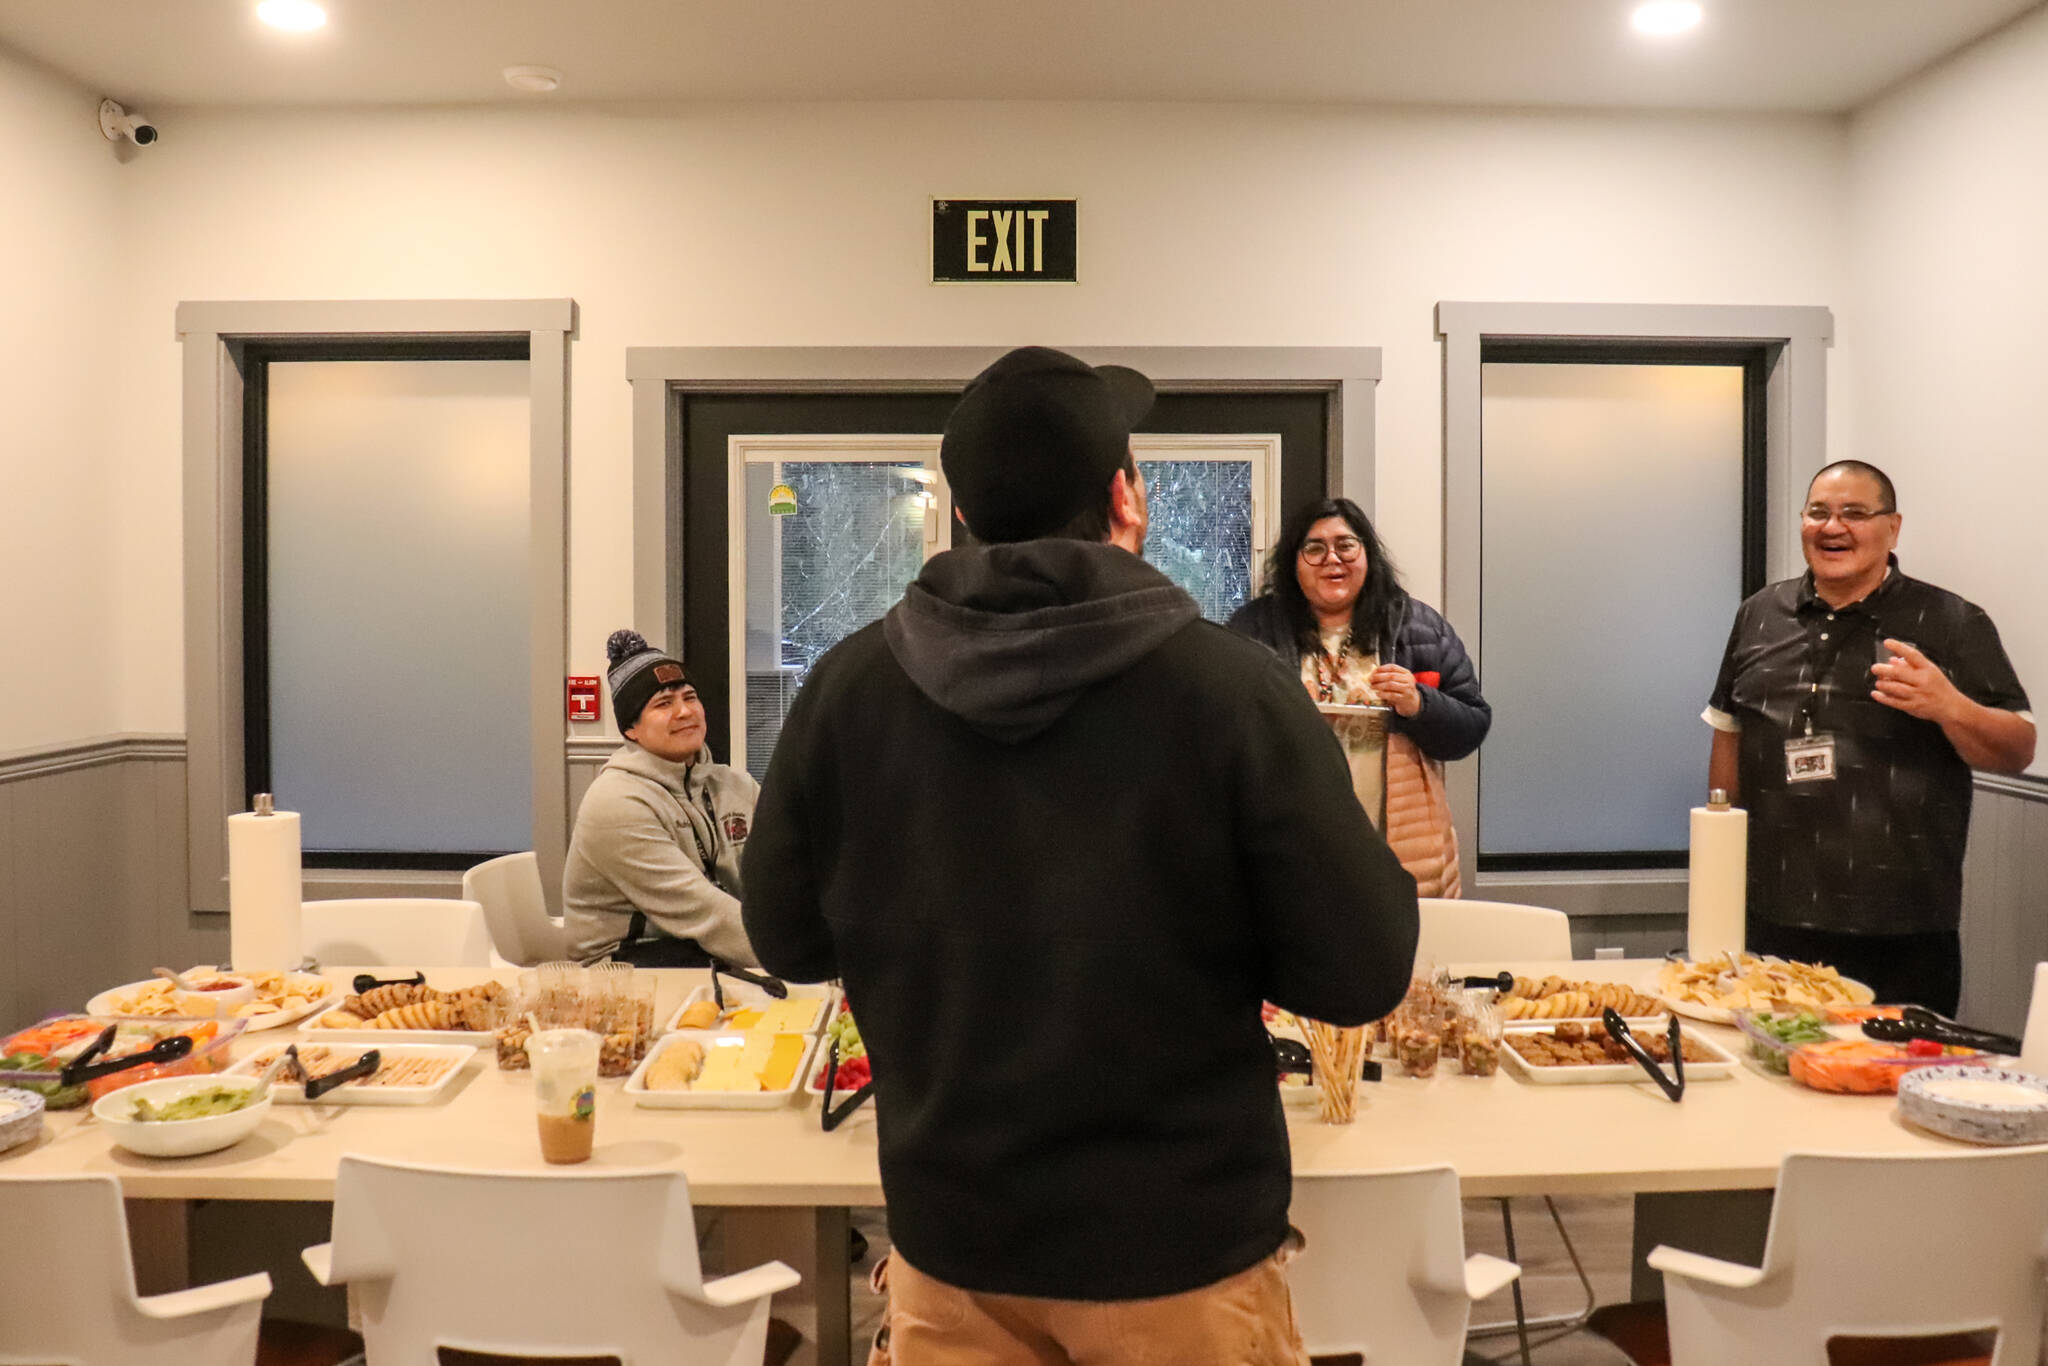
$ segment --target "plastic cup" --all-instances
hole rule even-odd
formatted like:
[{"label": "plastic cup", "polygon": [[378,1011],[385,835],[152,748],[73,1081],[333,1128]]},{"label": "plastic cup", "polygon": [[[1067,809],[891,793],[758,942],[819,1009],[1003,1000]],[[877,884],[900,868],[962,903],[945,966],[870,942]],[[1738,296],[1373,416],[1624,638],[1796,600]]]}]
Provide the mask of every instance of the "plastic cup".
[{"label": "plastic cup", "polygon": [[543,1159],[552,1164],[574,1164],[591,1157],[595,1124],[594,1102],[600,1040],[595,1033],[578,1029],[551,1029],[532,1034],[525,1043],[534,1074],[539,1137]]}]

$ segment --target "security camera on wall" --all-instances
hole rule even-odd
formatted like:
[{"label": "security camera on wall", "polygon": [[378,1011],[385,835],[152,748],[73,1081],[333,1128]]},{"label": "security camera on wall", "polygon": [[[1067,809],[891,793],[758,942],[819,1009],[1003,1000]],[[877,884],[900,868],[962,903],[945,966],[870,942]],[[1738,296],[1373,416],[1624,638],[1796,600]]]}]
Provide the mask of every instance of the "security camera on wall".
[{"label": "security camera on wall", "polygon": [[110,98],[103,100],[99,108],[99,123],[104,136],[111,141],[129,140],[139,147],[146,147],[158,141],[160,131],[148,118],[140,114],[131,114],[119,103]]}]

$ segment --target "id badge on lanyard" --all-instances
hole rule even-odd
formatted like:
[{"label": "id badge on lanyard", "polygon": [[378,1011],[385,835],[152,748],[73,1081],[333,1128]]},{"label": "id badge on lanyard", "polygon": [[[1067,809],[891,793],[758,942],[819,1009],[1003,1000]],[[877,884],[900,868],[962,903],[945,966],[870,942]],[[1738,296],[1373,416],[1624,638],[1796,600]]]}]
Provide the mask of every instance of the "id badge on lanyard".
[{"label": "id badge on lanyard", "polygon": [[1822,732],[1789,739],[1784,742],[1787,785],[1831,781],[1836,777],[1836,744],[1833,734]]}]

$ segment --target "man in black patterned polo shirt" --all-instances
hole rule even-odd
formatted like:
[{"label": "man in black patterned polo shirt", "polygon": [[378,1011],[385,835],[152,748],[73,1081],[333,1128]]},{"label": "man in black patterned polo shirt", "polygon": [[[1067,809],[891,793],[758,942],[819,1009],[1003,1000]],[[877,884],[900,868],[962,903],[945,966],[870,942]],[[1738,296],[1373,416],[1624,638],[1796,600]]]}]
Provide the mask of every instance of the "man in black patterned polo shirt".
[{"label": "man in black patterned polo shirt", "polygon": [[1709,780],[1749,810],[1748,939],[1751,950],[1833,965],[1875,987],[1880,1002],[1916,1002],[1953,1015],[1961,986],[1960,902],[1974,768],[2015,774],[2034,759],[2035,727],[2026,696],[1987,614],[1961,597],[1901,574],[1894,554],[1901,522],[1892,481],[1871,464],[1842,460],[1823,469],[1811,483],[1801,526],[1808,573],[1757,592],[1740,606],[1705,718],[1715,729]]}]

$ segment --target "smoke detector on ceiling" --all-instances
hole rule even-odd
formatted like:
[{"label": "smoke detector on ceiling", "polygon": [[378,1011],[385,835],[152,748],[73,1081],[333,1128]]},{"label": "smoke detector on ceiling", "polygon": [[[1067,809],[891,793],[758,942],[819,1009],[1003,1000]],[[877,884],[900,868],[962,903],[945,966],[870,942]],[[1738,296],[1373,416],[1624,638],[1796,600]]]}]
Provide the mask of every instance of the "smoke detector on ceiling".
[{"label": "smoke detector on ceiling", "polygon": [[502,74],[505,81],[512,88],[522,92],[543,94],[555,92],[562,83],[562,73],[555,68],[533,65],[515,65],[504,68]]}]

